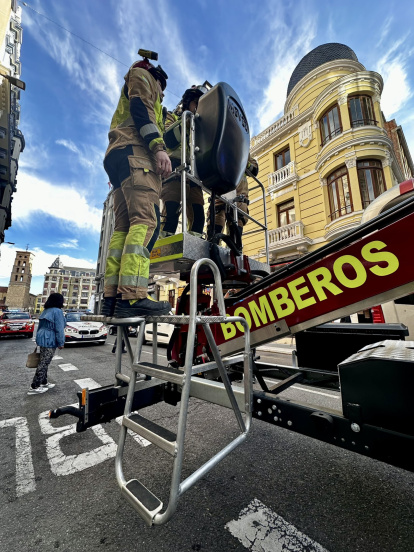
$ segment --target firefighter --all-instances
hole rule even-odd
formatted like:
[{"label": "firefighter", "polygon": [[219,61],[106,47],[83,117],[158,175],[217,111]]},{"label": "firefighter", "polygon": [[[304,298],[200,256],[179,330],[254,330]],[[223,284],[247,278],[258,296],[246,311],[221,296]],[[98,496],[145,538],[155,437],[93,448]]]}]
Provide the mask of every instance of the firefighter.
[{"label": "firefighter", "polygon": [[[218,199],[215,203],[215,225],[214,232],[215,234],[222,233],[227,223],[232,220],[233,214],[233,208],[228,208],[226,204]],[[236,202],[236,206],[245,213],[248,214],[249,194],[247,177],[245,172],[236,189],[236,197],[241,198]],[[256,177],[258,173],[258,162],[249,154],[246,170],[249,170]],[[241,236],[244,227],[248,219],[238,212],[238,227]],[[208,235],[210,239],[212,233],[209,226],[210,220],[210,211],[208,214]]]},{"label": "firefighter", "polygon": [[[198,105],[199,98],[207,91],[207,87],[195,85],[185,91],[182,97],[181,104],[181,108],[178,116],[175,112],[167,114],[166,125],[167,130],[164,136],[172,164],[173,170],[181,164],[181,114],[185,111],[190,111],[195,115]],[[162,221],[160,237],[165,237],[175,234],[178,224],[180,211],[181,193],[181,179],[179,174],[177,177],[163,184],[162,188],[161,197],[164,205],[162,215]],[[204,204],[202,189],[195,183],[187,180],[186,199],[186,203],[188,230],[191,234],[198,236],[202,235],[205,221]]]},{"label": "firefighter", "polygon": [[126,75],[118,105],[112,119],[109,134],[109,144],[105,155],[104,166],[113,187],[115,226],[109,247],[104,280],[104,297],[100,313],[105,316],[125,317],[168,314],[171,305],[165,301],[155,301],[147,296],[150,259],[150,254],[159,233],[160,226],[159,203],[162,179],[168,177],[171,172],[171,165],[163,138],[162,100],[168,77],[159,64],[156,68],[147,58],[158,59],[157,53],[139,50],[145,60],[134,63]]}]

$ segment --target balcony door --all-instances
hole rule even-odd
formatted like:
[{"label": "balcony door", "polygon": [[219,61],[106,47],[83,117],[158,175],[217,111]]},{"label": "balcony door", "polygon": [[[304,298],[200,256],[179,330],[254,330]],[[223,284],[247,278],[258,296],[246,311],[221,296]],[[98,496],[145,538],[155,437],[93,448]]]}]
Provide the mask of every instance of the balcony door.
[{"label": "balcony door", "polygon": [[280,152],[275,155],[275,170],[278,170],[289,164],[291,160],[290,157],[290,152],[289,147],[284,150]]},{"label": "balcony door", "polygon": [[288,201],[277,206],[277,216],[279,227],[286,226],[296,221],[295,212],[294,199]]}]

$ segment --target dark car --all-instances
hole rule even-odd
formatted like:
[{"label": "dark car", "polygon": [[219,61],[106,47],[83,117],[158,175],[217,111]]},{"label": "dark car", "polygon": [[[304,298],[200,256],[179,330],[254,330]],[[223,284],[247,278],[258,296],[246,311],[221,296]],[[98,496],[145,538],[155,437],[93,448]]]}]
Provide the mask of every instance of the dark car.
[{"label": "dark car", "polygon": [[[131,337],[137,337],[138,333],[138,328],[135,326],[128,326],[128,336]],[[109,327],[109,334],[112,335],[116,335],[117,331],[117,326],[112,325],[110,326]]]}]

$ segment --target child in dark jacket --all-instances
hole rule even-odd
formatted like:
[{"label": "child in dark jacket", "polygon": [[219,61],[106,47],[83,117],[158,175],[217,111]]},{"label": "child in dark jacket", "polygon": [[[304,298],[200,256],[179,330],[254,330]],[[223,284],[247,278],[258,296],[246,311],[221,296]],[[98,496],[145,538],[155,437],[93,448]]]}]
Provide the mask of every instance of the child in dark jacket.
[{"label": "child in dark jacket", "polygon": [[38,366],[30,388],[27,394],[30,395],[41,394],[54,387],[54,383],[48,383],[47,378],[48,368],[55,352],[56,348],[63,349],[65,341],[64,327],[65,329],[65,319],[62,310],[64,299],[62,295],[58,293],[52,293],[49,297],[45,304],[44,309],[39,318],[39,324],[36,336],[36,342],[40,349],[40,361]]}]

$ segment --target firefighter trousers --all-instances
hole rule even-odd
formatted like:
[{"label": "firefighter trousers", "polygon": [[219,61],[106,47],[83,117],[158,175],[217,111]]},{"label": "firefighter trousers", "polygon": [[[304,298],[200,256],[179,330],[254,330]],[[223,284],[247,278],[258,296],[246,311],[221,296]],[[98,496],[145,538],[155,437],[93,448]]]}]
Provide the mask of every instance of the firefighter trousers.
[{"label": "firefighter trousers", "polygon": [[157,176],[155,170],[155,158],[142,146],[128,146],[119,150],[114,150],[105,158],[104,165],[106,171],[114,188],[113,194],[115,219],[114,231],[109,244],[104,281],[104,297],[113,297],[120,293],[123,300],[138,300],[147,297],[150,260],[150,254],[159,234],[160,225],[159,199],[161,191],[161,177]]},{"label": "firefighter trousers", "polygon": [[[178,225],[181,197],[181,178],[168,182],[162,186],[161,199],[163,201],[162,222],[162,230],[171,234],[175,234]],[[204,207],[204,202],[202,189],[194,183],[187,181],[186,192],[186,204],[187,224],[188,230],[200,234],[203,232],[205,220]]]}]

